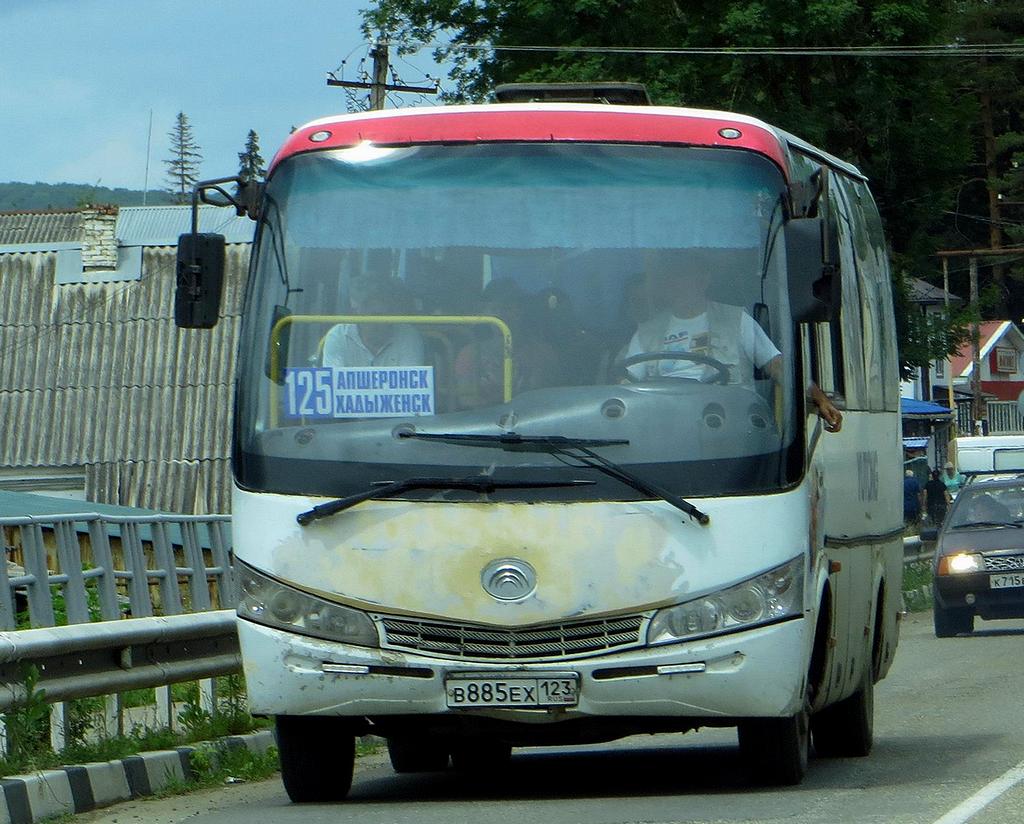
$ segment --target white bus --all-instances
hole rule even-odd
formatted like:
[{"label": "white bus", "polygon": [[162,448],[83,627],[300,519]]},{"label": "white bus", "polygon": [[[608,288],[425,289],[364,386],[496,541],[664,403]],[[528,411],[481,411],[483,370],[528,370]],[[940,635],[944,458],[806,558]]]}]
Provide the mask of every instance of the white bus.
[{"label": "white bus", "polygon": [[[296,129],[272,162],[265,185],[242,184],[233,200],[258,220],[238,353],[233,453],[233,536],[242,589],[238,627],[251,710],[275,717],[284,784],[292,801],[342,799],[350,791],[355,736],[384,736],[396,771],[499,770],[514,748],[611,740],[630,735],[737,727],[739,751],[757,781],[795,785],[805,774],[809,756],[866,756],[872,744],[873,688],[894,659],[901,599],[901,434],[890,276],[879,216],[864,177],[853,167],[761,121],[723,112],[623,104],[541,102],[382,111],[325,118]],[[208,327],[217,319],[223,239],[199,234],[182,237],[176,315],[181,326]],[[827,435],[807,399],[812,380],[845,412],[842,431]],[[223,180],[198,184],[197,199],[212,201]]]}]

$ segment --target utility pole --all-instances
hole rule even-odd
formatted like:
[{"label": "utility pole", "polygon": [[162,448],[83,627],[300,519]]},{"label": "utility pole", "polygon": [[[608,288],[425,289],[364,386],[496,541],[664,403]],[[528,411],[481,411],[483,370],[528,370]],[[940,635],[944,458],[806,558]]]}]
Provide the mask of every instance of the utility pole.
[{"label": "utility pole", "polygon": [[[972,400],[972,419],[977,431],[973,433],[977,435],[983,434],[983,410],[981,390],[980,333],[980,326],[976,315],[972,322],[972,371],[971,378]],[[977,311],[978,303],[978,274],[977,259],[974,255],[969,258],[970,300],[972,307]]]},{"label": "utility pole", "polygon": [[380,110],[384,108],[386,92],[391,91],[407,93],[436,94],[438,90],[438,86],[426,87],[418,87],[399,84],[387,84],[387,77],[389,66],[389,42],[385,40],[374,43],[371,48],[370,55],[373,61],[372,78],[371,82],[338,80],[331,72],[326,80],[328,86],[337,86],[349,88],[368,89],[370,93],[370,110]]}]

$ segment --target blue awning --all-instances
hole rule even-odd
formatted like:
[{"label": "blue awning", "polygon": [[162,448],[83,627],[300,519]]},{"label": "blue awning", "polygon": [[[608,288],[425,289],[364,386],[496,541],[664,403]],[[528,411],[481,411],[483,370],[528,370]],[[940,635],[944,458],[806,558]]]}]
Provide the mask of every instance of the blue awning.
[{"label": "blue awning", "polygon": [[908,415],[913,415],[931,418],[942,418],[951,417],[952,413],[948,407],[936,403],[904,397],[900,399],[901,414],[905,416]]}]

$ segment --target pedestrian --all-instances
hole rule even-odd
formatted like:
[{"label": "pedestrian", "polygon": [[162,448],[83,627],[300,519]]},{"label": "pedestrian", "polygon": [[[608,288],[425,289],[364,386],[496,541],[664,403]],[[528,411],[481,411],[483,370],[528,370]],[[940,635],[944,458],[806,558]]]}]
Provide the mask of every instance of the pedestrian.
[{"label": "pedestrian", "polygon": [[904,485],[904,520],[907,525],[917,525],[920,519],[922,490],[913,470],[908,468],[905,472]]},{"label": "pedestrian", "polygon": [[929,520],[934,526],[939,527],[944,519],[950,498],[949,493],[938,469],[930,471],[930,477],[924,488],[926,512]]},{"label": "pedestrian", "polygon": [[950,501],[956,495],[963,485],[965,479],[963,475],[957,471],[952,461],[945,461],[944,472],[942,476],[942,480],[950,497]]}]

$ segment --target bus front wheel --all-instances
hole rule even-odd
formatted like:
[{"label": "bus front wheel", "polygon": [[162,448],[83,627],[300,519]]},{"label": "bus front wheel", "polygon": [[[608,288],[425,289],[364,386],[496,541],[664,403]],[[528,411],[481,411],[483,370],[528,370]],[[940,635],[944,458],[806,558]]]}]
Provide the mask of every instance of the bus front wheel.
[{"label": "bus front wheel", "polygon": [[743,721],[738,726],[738,735],[741,755],[758,782],[779,786],[798,785],[807,773],[810,747],[809,715],[806,706],[794,716],[779,718],[760,718]]},{"label": "bus front wheel", "polygon": [[291,801],[297,803],[339,801],[344,800],[351,788],[355,755],[355,736],[347,719],[321,716],[275,716],[276,736],[283,784]]}]

